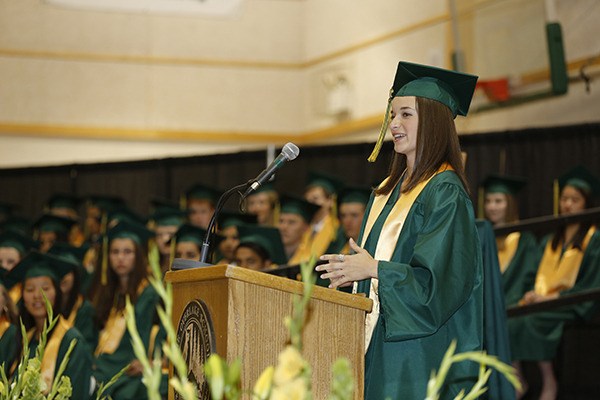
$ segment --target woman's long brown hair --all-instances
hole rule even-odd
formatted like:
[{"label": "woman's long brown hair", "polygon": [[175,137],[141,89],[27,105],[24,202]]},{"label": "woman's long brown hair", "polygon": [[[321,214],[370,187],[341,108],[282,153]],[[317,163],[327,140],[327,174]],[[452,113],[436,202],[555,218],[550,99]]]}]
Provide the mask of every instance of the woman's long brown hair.
[{"label": "woman's long brown hair", "polygon": [[[469,193],[468,186],[464,171],[458,138],[452,113],[448,107],[439,102],[425,98],[416,97],[416,106],[419,118],[417,136],[415,164],[412,173],[406,177],[403,184],[402,193],[405,193],[415,188],[418,183],[428,179],[436,173],[443,163],[448,163],[455,171],[462,183],[465,190]],[[406,167],[406,156],[395,152],[390,168],[390,176],[386,183],[375,191],[375,195],[385,195],[390,193],[399,182]]]},{"label": "woman's long brown hair", "polygon": [[[129,295],[131,303],[135,305],[138,297],[138,288],[140,284],[148,275],[148,265],[146,249],[134,242],[135,252],[135,265],[130,275],[128,282],[128,286],[125,293],[119,293],[119,279],[109,262],[109,267],[107,273],[107,285],[104,287],[99,287],[93,299],[95,304],[98,326],[102,328],[106,322],[113,306],[120,310],[125,307],[125,298]],[[96,273],[99,273],[99,268]]]}]

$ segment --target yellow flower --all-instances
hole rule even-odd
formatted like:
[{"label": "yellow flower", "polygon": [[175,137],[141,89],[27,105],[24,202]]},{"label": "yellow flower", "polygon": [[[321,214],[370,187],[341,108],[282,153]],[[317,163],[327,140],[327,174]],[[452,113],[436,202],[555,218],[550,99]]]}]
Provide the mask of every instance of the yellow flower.
[{"label": "yellow flower", "polygon": [[265,369],[257,381],[254,387],[253,392],[256,397],[261,400],[267,399],[271,390],[272,383],[274,372],[274,366],[270,366]]},{"label": "yellow flower", "polygon": [[283,385],[297,377],[305,367],[305,362],[300,353],[294,346],[287,346],[279,355],[278,360],[278,364],[274,374],[274,381],[277,386]]},{"label": "yellow flower", "polygon": [[283,385],[274,387],[271,395],[270,400],[304,400],[308,392],[307,388],[307,384],[303,376],[288,382]]},{"label": "yellow flower", "polygon": [[223,362],[219,356],[215,354],[211,354],[206,362],[205,367],[205,374],[207,379],[208,379],[212,397],[214,399],[222,399],[225,385],[224,378],[223,366]]}]

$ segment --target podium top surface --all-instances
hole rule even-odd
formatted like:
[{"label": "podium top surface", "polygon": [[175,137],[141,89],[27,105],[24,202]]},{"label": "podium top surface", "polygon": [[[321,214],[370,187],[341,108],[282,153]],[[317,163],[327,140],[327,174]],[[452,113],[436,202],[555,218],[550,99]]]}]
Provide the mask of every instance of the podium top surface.
[{"label": "podium top surface", "polygon": [[[298,281],[244,268],[224,264],[215,266],[193,268],[175,271],[168,271],[165,276],[165,281],[170,282],[174,284],[198,281],[204,281],[226,279],[230,279],[284,291],[301,295],[303,292],[303,283]],[[311,298],[325,301],[350,307],[368,312],[372,310],[372,300],[363,296],[350,294],[318,286],[315,285]]]}]

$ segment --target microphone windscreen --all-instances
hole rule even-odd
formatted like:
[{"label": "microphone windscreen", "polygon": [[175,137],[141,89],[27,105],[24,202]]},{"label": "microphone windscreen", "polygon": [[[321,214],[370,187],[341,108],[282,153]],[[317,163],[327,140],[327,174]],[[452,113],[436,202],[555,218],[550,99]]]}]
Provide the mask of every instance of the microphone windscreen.
[{"label": "microphone windscreen", "polygon": [[294,160],[299,154],[299,148],[294,144],[290,142],[286,143],[288,144],[285,144],[281,152],[286,158],[289,161]]}]

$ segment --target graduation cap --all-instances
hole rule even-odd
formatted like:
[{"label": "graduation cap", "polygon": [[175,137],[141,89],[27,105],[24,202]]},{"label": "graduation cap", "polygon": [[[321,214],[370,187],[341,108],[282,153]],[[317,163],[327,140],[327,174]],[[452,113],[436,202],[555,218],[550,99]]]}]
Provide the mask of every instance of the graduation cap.
[{"label": "graduation cap", "polygon": [[76,222],[76,220],[69,218],[54,215],[50,214],[44,214],[34,222],[34,227],[40,232],[55,232],[57,233],[68,234],[71,228]]},{"label": "graduation cap", "polygon": [[300,215],[307,223],[311,222],[315,214],[320,210],[320,206],[316,205],[305,200],[297,197],[287,195],[283,195],[280,200],[281,204],[280,214],[284,214],[284,213]]},{"label": "graduation cap", "polygon": [[372,192],[372,188],[360,187],[355,186],[353,187],[347,187],[342,190],[338,196],[338,204],[355,203],[359,203],[365,205],[367,204],[370,198]]},{"label": "graduation cap", "polygon": [[484,189],[485,193],[502,193],[511,195],[515,195],[519,193],[526,184],[526,179],[521,177],[502,175],[492,174],[487,176],[484,180],[481,185]]},{"label": "graduation cap", "polygon": [[0,234],[0,247],[8,247],[16,249],[21,255],[25,254],[31,249],[38,247],[38,243],[30,238],[19,233],[18,231],[8,230]]},{"label": "graduation cap", "polygon": [[83,262],[86,253],[89,248],[89,245],[85,245],[80,247],[76,247],[63,243],[55,243],[48,251],[47,253],[55,256],[63,258],[73,263],[75,263],[81,266]]},{"label": "graduation cap", "polygon": [[247,225],[252,225],[257,223],[257,219],[256,215],[248,214],[243,214],[235,212],[222,211],[218,216],[218,225],[219,229],[224,229],[232,226]]},{"label": "graduation cap", "polygon": [[76,211],[82,202],[82,198],[71,194],[58,193],[51,196],[48,200],[46,204],[47,209],[50,210],[57,208],[65,208],[71,210]]},{"label": "graduation cap", "polygon": [[323,172],[312,170],[314,171],[309,171],[307,183],[306,187],[308,188],[317,186],[325,189],[327,193],[332,194],[336,193],[342,189],[344,185],[341,179]]},{"label": "graduation cap", "polygon": [[263,184],[262,184],[254,191],[250,195],[251,197],[251,195],[263,192],[276,192],[274,181],[270,181]]},{"label": "graduation cap", "polygon": [[216,203],[221,195],[220,191],[206,185],[198,183],[192,186],[185,191],[185,196],[188,202],[191,200],[206,200],[212,203]]},{"label": "graduation cap", "polygon": [[14,231],[26,236],[31,236],[31,229],[32,223],[28,218],[12,215],[14,216],[10,216],[0,224],[0,231]]},{"label": "graduation cap", "polygon": [[109,229],[107,233],[107,238],[109,242],[115,239],[123,239],[125,238],[133,240],[137,245],[145,245],[147,241],[154,237],[154,233],[148,229],[142,224],[127,220],[120,220],[117,224]]},{"label": "graduation cap", "polygon": [[99,195],[91,195],[86,198],[87,206],[93,206],[97,207],[103,211],[108,211],[113,209],[119,207],[125,206],[125,202],[123,198],[117,196]]},{"label": "graduation cap", "polygon": [[277,228],[262,226],[241,225],[237,227],[240,238],[240,247],[244,244],[253,244],[263,248],[268,255],[271,262],[278,265],[286,264],[287,260],[284,249],[279,230]]},{"label": "graduation cap", "polygon": [[174,201],[162,198],[154,198],[150,201],[152,213],[160,212],[175,211],[181,211],[178,203]]},{"label": "graduation cap", "polygon": [[583,191],[584,192],[593,197],[600,195],[600,180],[584,167],[580,165],[568,171],[557,179],[561,190],[566,186],[572,186]]},{"label": "graduation cap", "polygon": [[107,216],[107,221],[110,226],[114,226],[114,224],[119,222],[126,221],[142,225],[144,225],[145,221],[143,217],[134,211],[130,208],[124,205],[120,205],[108,211]]},{"label": "graduation cap", "polygon": [[190,224],[182,224],[174,235],[172,240],[175,240],[176,243],[187,242],[191,242],[201,247],[204,241],[206,234],[206,230]]},{"label": "graduation cap", "polygon": [[474,75],[418,64],[400,61],[399,62],[392,87],[384,120],[376,146],[369,158],[370,163],[375,161],[385,137],[390,120],[390,113],[391,101],[394,97],[405,96],[412,96],[426,98],[439,102],[447,106],[455,117],[459,115],[466,116],[472,99],[478,77]]},{"label": "graduation cap", "polygon": [[23,282],[29,278],[45,276],[49,277],[59,284],[64,276],[70,272],[72,272],[78,268],[78,264],[53,255],[41,253],[37,251],[32,251],[6,275],[5,279],[9,285],[19,282]]},{"label": "graduation cap", "polygon": [[153,226],[180,226],[184,222],[187,212],[179,209],[162,209],[156,211],[148,217],[148,222],[153,222]]}]

